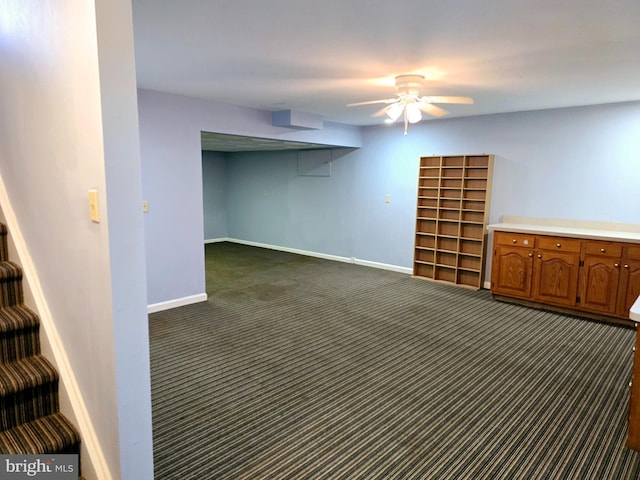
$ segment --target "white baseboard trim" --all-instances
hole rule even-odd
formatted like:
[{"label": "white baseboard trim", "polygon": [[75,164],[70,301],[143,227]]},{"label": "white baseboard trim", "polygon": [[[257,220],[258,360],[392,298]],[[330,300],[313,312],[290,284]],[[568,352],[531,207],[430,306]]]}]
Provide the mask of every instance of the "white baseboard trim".
[{"label": "white baseboard trim", "polygon": [[172,300],[147,305],[147,310],[149,314],[158,312],[170,309],[206,301],[208,297],[206,293],[200,293],[202,294],[193,295]]},{"label": "white baseboard trim", "polygon": [[231,240],[227,237],[220,237],[222,238],[205,239],[204,243],[206,244],[223,242],[228,241],[230,241]]},{"label": "white baseboard trim", "polygon": [[[412,274],[413,272],[411,268],[371,261],[359,259],[352,257],[347,257],[327,254],[280,246],[232,238],[227,238],[221,241],[227,241],[235,243],[264,248],[291,253],[319,258],[370,267],[382,269],[407,274]],[[211,240],[204,243],[213,243]]]}]

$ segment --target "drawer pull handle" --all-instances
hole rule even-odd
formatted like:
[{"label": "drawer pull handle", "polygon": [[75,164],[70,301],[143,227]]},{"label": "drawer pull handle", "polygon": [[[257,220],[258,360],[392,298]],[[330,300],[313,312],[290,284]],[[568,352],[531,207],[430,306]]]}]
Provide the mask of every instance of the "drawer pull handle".
[{"label": "drawer pull handle", "polygon": [[604,248],[602,248],[600,249],[601,253],[605,253],[606,251],[606,249]]},{"label": "drawer pull handle", "polygon": [[628,268],[627,269],[630,267],[628,266],[630,265],[626,264],[625,263],[624,268]]},{"label": "drawer pull handle", "polygon": [[561,248],[561,244],[559,243],[557,243],[556,246],[557,248]]},{"label": "drawer pull handle", "polygon": [[531,253],[528,254],[529,257],[533,257],[533,254]]},{"label": "drawer pull handle", "polygon": [[618,265],[620,264],[616,263],[615,262],[614,267],[618,268],[620,266]]},{"label": "drawer pull handle", "polygon": [[539,254],[538,253],[537,258],[541,259],[543,257],[541,256],[543,255]]},{"label": "drawer pull handle", "polygon": [[514,243],[517,243],[517,240],[515,239],[513,239],[512,242],[512,243],[516,244]]}]

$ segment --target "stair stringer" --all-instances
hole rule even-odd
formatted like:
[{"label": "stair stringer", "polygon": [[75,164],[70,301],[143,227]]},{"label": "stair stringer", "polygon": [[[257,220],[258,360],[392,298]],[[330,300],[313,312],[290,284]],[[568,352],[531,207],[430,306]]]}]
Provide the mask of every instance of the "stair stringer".
[{"label": "stair stringer", "polygon": [[111,480],[115,479],[109,467],[75,376],[39,282],[37,274],[9,200],[2,178],[0,178],[0,221],[4,222],[8,229],[7,239],[9,254],[13,262],[21,266],[23,273],[23,282],[24,304],[36,312],[40,319],[40,340],[42,353],[57,369],[59,376],[59,395],[60,411],[74,423],[80,432],[82,467],[83,477],[90,479]]}]

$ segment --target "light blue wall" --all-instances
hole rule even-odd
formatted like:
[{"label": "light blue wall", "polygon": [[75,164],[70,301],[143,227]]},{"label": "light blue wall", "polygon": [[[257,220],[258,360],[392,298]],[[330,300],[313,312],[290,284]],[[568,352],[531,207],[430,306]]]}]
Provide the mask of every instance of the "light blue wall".
[{"label": "light blue wall", "polygon": [[[488,153],[496,154],[490,222],[498,222],[503,215],[513,215],[629,223],[640,223],[640,122],[640,102],[427,121],[411,126],[405,137],[400,126],[376,126],[361,128],[361,148],[334,155],[331,177],[300,177],[297,173],[297,152],[262,152],[225,155],[227,235],[237,239],[411,268],[413,250],[418,160],[423,155]],[[204,292],[204,273],[202,249],[204,230],[202,159],[199,140],[200,130],[251,135],[263,128],[271,131],[254,136],[278,138],[272,127],[262,125],[269,120],[255,110],[206,103],[187,98],[142,91],[139,99],[144,192],[152,211],[145,217],[149,303],[168,301]],[[385,194],[391,194],[391,203],[384,203]]]},{"label": "light blue wall", "polygon": [[[296,167],[296,152],[261,152],[227,155],[228,236],[255,242],[371,261],[410,268],[412,263],[415,221],[418,160],[423,155],[486,153],[496,154],[490,222],[498,222],[503,215],[515,215],[628,223],[640,223],[640,102],[598,106],[429,121],[411,126],[406,137],[400,127],[379,126],[363,128],[363,147],[333,161],[331,177],[298,177]],[[391,194],[391,203],[385,203],[385,194]]]},{"label": "light blue wall", "polygon": [[220,152],[215,152],[207,151],[202,153],[203,202],[204,226],[204,240],[220,239],[228,237],[227,222],[226,185],[226,161],[225,154]]},{"label": "light blue wall", "polygon": [[303,131],[272,126],[270,112],[138,89],[143,196],[149,203],[149,211],[144,217],[148,303],[152,305],[205,296],[205,282],[203,254],[204,225],[202,157],[200,136],[203,131],[333,145],[356,147],[361,146],[361,131],[356,127],[325,122],[324,129]]},{"label": "light blue wall", "polygon": [[340,256],[351,256],[353,237],[352,223],[355,215],[352,202],[353,167],[348,150],[332,149],[331,176],[298,176],[298,151],[236,153],[227,156],[227,204],[229,237],[234,238]]}]

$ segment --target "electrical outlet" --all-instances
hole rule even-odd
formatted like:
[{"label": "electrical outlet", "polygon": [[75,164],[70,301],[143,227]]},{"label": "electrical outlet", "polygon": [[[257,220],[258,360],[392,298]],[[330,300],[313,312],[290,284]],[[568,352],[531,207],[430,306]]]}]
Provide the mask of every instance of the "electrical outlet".
[{"label": "electrical outlet", "polygon": [[390,203],[390,194],[386,194],[385,197],[385,203]]},{"label": "electrical outlet", "polygon": [[149,211],[149,205],[147,200],[143,201],[143,213],[148,213]]}]

